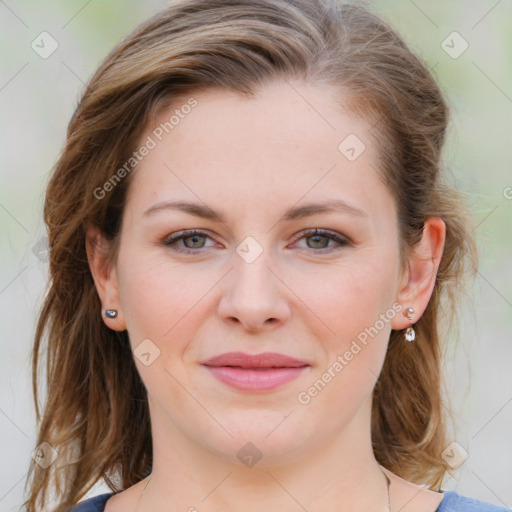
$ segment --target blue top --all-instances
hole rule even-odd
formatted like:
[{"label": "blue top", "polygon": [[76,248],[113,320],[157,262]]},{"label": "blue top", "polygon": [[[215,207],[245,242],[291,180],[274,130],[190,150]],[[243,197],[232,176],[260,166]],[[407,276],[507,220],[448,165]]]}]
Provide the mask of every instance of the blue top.
[{"label": "blue top", "polygon": [[[495,505],[468,497],[460,495],[455,491],[444,491],[444,498],[435,512],[510,512],[510,509]],[[114,493],[105,493],[85,500],[70,508],[67,512],[103,512],[107,501]]]}]

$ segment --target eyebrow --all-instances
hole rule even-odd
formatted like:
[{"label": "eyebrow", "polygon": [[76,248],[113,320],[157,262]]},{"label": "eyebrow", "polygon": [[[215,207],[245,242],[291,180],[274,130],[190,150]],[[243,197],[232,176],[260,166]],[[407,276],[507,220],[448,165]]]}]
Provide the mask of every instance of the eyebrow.
[{"label": "eyebrow", "polygon": [[[335,199],[317,203],[309,203],[302,206],[293,207],[287,210],[282,218],[285,221],[291,221],[322,213],[339,212],[361,217],[370,217],[367,212],[341,199]],[[216,211],[205,205],[197,203],[185,201],[162,201],[152,206],[145,211],[143,216],[148,216],[161,211],[170,210],[180,211],[202,218],[227,223],[226,217],[223,212]]]}]

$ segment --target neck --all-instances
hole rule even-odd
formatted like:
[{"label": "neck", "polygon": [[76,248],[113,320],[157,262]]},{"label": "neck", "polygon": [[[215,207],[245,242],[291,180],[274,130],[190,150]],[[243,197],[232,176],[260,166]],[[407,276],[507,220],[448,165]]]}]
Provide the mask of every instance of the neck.
[{"label": "neck", "polygon": [[[182,510],[207,512],[228,511],[238,511],[243,503],[244,512],[266,511],[295,512],[301,508],[309,511],[335,508],[341,512],[371,510],[377,512],[388,512],[388,480],[375,459],[371,447],[369,426],[366,430],[361,425],[370,425],[370,404],[366,404],[346,428],[321,446],[311,446],[307,454],[281,456],[275,459],[263,458],[251,467],[218,455],[202,448],[196,440],[192,440],[163,421],[152,422],[154,445],[153,469],[140,497],[137,512]],[[263,456],[272,445],[259,442]]]}]

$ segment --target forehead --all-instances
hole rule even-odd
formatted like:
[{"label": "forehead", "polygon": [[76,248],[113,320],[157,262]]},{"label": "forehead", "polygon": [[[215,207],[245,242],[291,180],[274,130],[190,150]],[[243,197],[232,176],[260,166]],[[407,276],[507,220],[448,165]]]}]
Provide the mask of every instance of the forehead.
[{"label": "forehead", "polygon": [[130,190],[129,202],[140,211],[154,202],[172,199],[199,199],[212,207],[232,205],[238,209],[278,208],[285,197],[288,205],[298,202],[303,198],[310,200],[341,197],[359,204],[372,203],[377,209],[391,206],[391,198],[375,171],[379,165],[376,145],[371,136],[367,121],[348,113],[344,108],[345,97],[339,90],[329,86],[310,86],[303,83],[282,81],[260,89],[255,97],[247,97],[225,90],[207,90],[176,98],[172,106],[161,112],[153,125],[148,126],[141,142],[150,137],[155,144],[137,167]]}]

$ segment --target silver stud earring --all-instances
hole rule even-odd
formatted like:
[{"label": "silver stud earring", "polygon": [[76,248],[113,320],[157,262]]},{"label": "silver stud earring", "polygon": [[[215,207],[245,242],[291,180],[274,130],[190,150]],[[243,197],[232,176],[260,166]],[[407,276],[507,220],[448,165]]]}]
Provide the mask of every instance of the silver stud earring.
[{"label": "silver stud earring", "polygon": [[[415,337],[414,324],[411,325],[413,326],[408,327],[405,332],[405,340],[410,342],[414,341]],[[403,313],[404,316],[408,318],[409,322],[413,319],[411,317],[414,312],[414,308],[407,308]]]},{"label": "silver stud earring", "polygon": [[104,315],[105,313],[105,317],[112,319],[116,318],[118,314],[117,310],[111,309],[106,309]]}]

